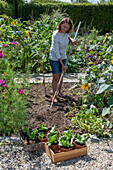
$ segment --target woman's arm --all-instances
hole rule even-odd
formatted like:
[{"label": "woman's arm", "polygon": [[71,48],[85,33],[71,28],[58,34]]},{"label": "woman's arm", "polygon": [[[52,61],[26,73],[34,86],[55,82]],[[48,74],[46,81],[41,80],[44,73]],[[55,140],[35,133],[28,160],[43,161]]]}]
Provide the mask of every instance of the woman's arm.
[{"label": "woman's arm", "polygon": [[52,47],[55,55],[57,59],[61,58],[61,56],[59,52],[59,46],[58,39],[57,35],[52,35]]},{"label": "woman's arm", "polygon": [[61,64],[62,65],[62,69],[65,73],[66,72],[66,68],[63,63],[60,57],[58,60]]}]

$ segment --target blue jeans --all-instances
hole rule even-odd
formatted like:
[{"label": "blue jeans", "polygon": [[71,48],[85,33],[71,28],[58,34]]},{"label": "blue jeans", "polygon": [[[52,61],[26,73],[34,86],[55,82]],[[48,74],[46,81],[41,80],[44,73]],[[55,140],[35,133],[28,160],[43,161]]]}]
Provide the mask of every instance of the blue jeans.
[{"label": "blue jeans", "polygon": [[[52,70],[53,75],[54,74],[57,74],[62,73],[62,66],[60,62],[58,61],[51,60],[49,59]],[[65,67],[66,61],[66,59],[63,59],[62,61]]]}]

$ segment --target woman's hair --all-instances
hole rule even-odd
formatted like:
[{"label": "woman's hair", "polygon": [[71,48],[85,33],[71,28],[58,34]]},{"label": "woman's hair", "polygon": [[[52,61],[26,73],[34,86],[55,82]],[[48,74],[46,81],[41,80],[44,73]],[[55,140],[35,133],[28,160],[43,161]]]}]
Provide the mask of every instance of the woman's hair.
[{"label": "woman's hair", "polygon": [[59,32],[61,29],[61,25],[65,23],[69,24],[70,26],[70,28],[65,32],[68,33],[69,33],[73,31],[73,24],[70,18],[65,18],[61,20],[56,28]]}]

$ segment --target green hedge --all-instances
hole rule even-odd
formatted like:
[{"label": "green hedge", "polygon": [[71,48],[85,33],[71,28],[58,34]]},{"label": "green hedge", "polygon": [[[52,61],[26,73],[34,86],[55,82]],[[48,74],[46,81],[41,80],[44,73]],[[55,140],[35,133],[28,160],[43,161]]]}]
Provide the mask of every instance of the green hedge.
[{"label": "green hedge", "polygon": [[[82,20],[82,26],[86,25],[86,27],[90,25],[92,22],[92,27],[94,27],[98,30],[104,33],[105,32],[112,31],[113,29],[113,7],[113,3],[103,4],[95,4],[97,5],[91,4],[80,4],[62,3],[47,3],[43,4],[37,3],[26,3],[24,4],[19,6],[18,14],[18,18],[20,18],[25,21],[31,19],[32,13],[34,19],[37,20],[40,18],[40,14],[42,14],[46,13],[50,15],[53,10],[61,9],[59,10],[63,13],[67,13],[73,21],[75,28],[80,20],[81,22]],[[14,8],[9,5],[5,2],[4,1],[0,1],[0,14],[5,14],[14,17]]]},{"label": "green hedge", "polygon": [[6,14],[4,15],[12,16],[13,18],[13,11],[14,13],[13,8],[13,7],[6,2],[4,1],[0,1],[0,15]]},{"label": "green hedge", "polygon": [[22,20],[29,20],[33,10],[33,15],[34,19],[39,19],[40,15],[41,14],[45,13],[45,12],[49,14],[51,13],[53,9],[56,10],[60,8],[62,13],[67,13],[73,21],[73,22],[75,26],[77,25],[79,21],[82,21],[82,25],[83,27],[85,23],[87,27],[88,26],[92,23],[92,26],[99,30],[99,31],[104,32],[112,31],[113,29],[113,8],[113,3],[107,4],[100,4],[96,5],[88,4],[71,4],[67,3],[49,4],[51,3],[43,4],[35,4],[31,3],[27,4],[27,3],[19,7],[19,17],[23,19]]}]

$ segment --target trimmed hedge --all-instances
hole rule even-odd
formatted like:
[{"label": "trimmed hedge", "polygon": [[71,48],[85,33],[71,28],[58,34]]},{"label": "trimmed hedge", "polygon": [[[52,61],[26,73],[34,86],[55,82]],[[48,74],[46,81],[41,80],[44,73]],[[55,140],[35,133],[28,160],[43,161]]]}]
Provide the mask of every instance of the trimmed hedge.
[{"label": "trimmed hedge", "polygon": [[62,13],[67,13],[73,21],[74,25],[77,26],[78,22],[81,21],[82,21],[82,25],[83,27],[85,23],[87,27],[88,26],[92,23],[92,26],[96,28],[98,30],[102,32],[106,32],[111,31],[113,30],[113,3],[105,4],[95,4],[97,5],[91,4],[79,4],[61,3],[53,4],[49,3],[45,4],[35,4],[31,3],[27,4],[27,3],[19,7],[19,17],[23,19],[22,20],[29,20],[33,10],[33,15],[34,19],[39,19],[40,15],[41,14],[45,13],[50,14],[54,8],[54,10],[56,10],[60,8]]},{"label": "trimmed hedge", "polygon": [[[61,9],[59,10],[63,13],[67,13],[69,15],[73,22],[75,27],[76,27],[79,21],[82,21],[82,26],[86,25],[86,27],[90,25],[92,22],[92,27],[94,27],[99,31],[103,33],[106,32],[111,32],[113,29],[113,3],[101,4],[80,4],[62,3],[48,3],[42,4],[38,3],[34,3],[30,2],[32,3],[26,3],[22,5],[19,6],[18,14],[18,18],[20,18],[25,21],[31,19],[32,13],[34,19],[37,20],[40,18],[40,14],[43,14],[48,13],[50,16],[53,10]],[[5,14],[14,18],[14,8],[5,2],[4,1],[0,1],[0,15]]]},{"label": "trimmed hedge", "polygon": [[13,8],[13,7],[6,2],[4,1],[0,1],[0,15],[3,15],[4,14],[8,16],[12,16],[13,18],[13,11],[14,13]]}]

